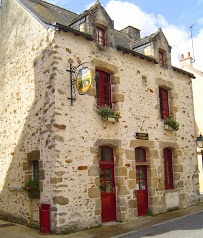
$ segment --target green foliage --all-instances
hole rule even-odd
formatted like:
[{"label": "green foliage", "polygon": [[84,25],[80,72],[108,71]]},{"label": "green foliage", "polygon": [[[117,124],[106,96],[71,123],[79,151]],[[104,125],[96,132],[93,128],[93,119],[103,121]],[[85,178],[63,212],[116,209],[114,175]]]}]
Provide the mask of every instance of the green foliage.
[{"label": "green foliage", "polygon": [[39,191],[39,181],[35,179],[29,181],[24,185],[26,186],[22,186],[22,189],[26,190],[28,192],[35,190],[35,191]]},{"label": "green foliage", "polygon": [[179,125],[181,125],[177,122],[175,120],[171,115],[169,118],[168,116],[165,120],[165,124],[168,124],[172,129],[176,131],[179,130]]},{"label": "green foliage", "polygon": [[101,115],[102,119],[107,120],[109,116],[110,117],[115,117],[117,121],[118,122],[121,117],[119,112],[114,111],[114,110],[107,105],[103,105],[105,106],[98,107],[96,110],[99,115]]},{"label": "green foliage", "polygon": [[148,216],[153,216],[153,212],[149,209],[146,214]]}]

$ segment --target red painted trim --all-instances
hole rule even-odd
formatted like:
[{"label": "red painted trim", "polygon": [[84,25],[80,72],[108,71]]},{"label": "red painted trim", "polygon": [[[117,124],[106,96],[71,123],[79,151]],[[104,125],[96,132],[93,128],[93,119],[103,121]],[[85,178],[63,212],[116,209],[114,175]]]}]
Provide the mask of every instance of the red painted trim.
[{"label": "red painted trim", "polygon": [[[113,148],[106,146],[101,146],[100,149],[104,150],[106,149],[110,150],[110,153],[111,159],[106,161],[104,156],[104,160],[102,160],[102,157],[99,164],[100,166],[101,171],[103,170],[104,172],[102,177],[100,177],[100,182],[102,181],[103,186],[104,186],[101,191],[103,190],[103,192],[101,192],[101,196],[102,214],[102,222],[115,221],[116,219],[116,199],[115,184],[114,165],[114,161]],[[111,176],[110,180],[109,179],[108,174],[109,173],[105,174],[105,171],[107,171],[110,170],[111,172]],[[107,185],[109,186],[109,180],[111,183],[111,190],[110,192],[108,187],[108,190],[106,187]],[[100,157],[101,155],[103,153],[100,153]],[[103,154],[105,155],[105,151]]]},{"label": "red painted trim", "polygon": [[105,29],[104,29],[100,27],[96,27],[97,33],[97,44],[105,46],[106,44],[106,33]]},{"label": "red painted trim", "polygon": [[137,202],[138,216],[142,216],[146,215],[146,214],[148,210],[148,192],[147,175],[147,166],[136,166],[136,184],[140,187],[138,188],[137,186]]},{"label": "red painted trim", "polygon": [[169,110],[168,95],[168,90],[164,88],[159,87],[159,91],[160,103],[160,107],[161,119],[164,119],[169,116]]},{"label": "red painted trim", "polygon": [[96,72],[96,88],[97,102],[97,106],[102,106],[107,105],[111,107],[112,107],[111,94],[111,89],[110,74],[107,73],[107,72],[100,70],[97,69]]},{"label": "red painted trim", "polygon": [[165,178],[165,187],[166,191],[168,189],[172,189],[174,188],[173,173],[172,155],[172,150],[168,148],[165,148],[164,151],[164,162]]},{"label": "red painted trim", "polygon": [[166,68],[166,52],[162,50],[159,50],[159,63],[160,67],[165,68]]}]

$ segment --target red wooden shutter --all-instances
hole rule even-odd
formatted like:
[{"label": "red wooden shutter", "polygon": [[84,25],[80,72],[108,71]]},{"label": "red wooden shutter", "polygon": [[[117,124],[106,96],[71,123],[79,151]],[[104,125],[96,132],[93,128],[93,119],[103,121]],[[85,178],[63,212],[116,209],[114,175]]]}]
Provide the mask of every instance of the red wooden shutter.
[{"label": "red wooden shutter", "polygon": [[163,88],[159,88],[160,102],[160,108],[161,118],[163,119],[169,116],[169,112],[168,97],[168,90]]},{"label": "red wooden shutter", "polygon": [[112,107],[111,94],[111,90],[110,75],[106,72],[100,70],[96,70],[96,78],[95,76],[96,82],[96,89],[97,101],[97,105],[100,106],[109,105],[107,106]]}]

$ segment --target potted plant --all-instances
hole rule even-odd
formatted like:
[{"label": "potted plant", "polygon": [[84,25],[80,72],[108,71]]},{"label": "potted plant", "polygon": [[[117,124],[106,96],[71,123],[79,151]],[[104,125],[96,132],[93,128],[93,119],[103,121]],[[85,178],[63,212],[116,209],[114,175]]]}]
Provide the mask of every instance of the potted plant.
[{"label": "potted plant", "polygon": [[179,125],[181,125],[177,122],[175,120],[173,117],[174,116],[170,116],[166,118],[165,119],[164,125],[165,129],[169,129],[174,130],[176,131],[179,130]]},{"label": "potted plant", "polygon": [[103,121],[119,122],[120,117],[121,119],[120,112],[116,111],[115,111],[110,107],[107,105],[103,105],[105,106],[101,106],[96,109],[97,113],[101,116]]},{"label": "potted plant", "polygon": [[33,180],[30,180],[23,186],[22,187],[23,190],[27,191],[30,198],[40,198],[39,183],[40,182],[36,179],[31,179]]}]

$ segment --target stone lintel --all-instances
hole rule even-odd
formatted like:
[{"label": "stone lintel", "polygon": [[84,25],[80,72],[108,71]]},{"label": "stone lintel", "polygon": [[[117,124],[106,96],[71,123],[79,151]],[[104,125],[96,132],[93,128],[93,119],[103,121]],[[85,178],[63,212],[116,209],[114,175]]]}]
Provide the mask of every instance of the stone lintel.
[{"label": "stone lintel", "polygon": [[40,158],[40,151],[38,150],[34,150],[36,151],[33,151],[27,154],[27,160],[30,161],[39,160]]},{"label": "stone lintel", "polygon": [[130,147],[135,148],[140,147],[144,147],[150,149],[154,149],[154,141],[146,140],[141,140],[137,139],[139,140],[131,140],[130,145]]},{"label": "stone lintel", "polygon": [[99,146],[97,147],[104,146],[106,145],[107,146],[117,147],[121,147],[122,143],[122,140],[116,139],[99,139],[95,142],[94,146]]}]

